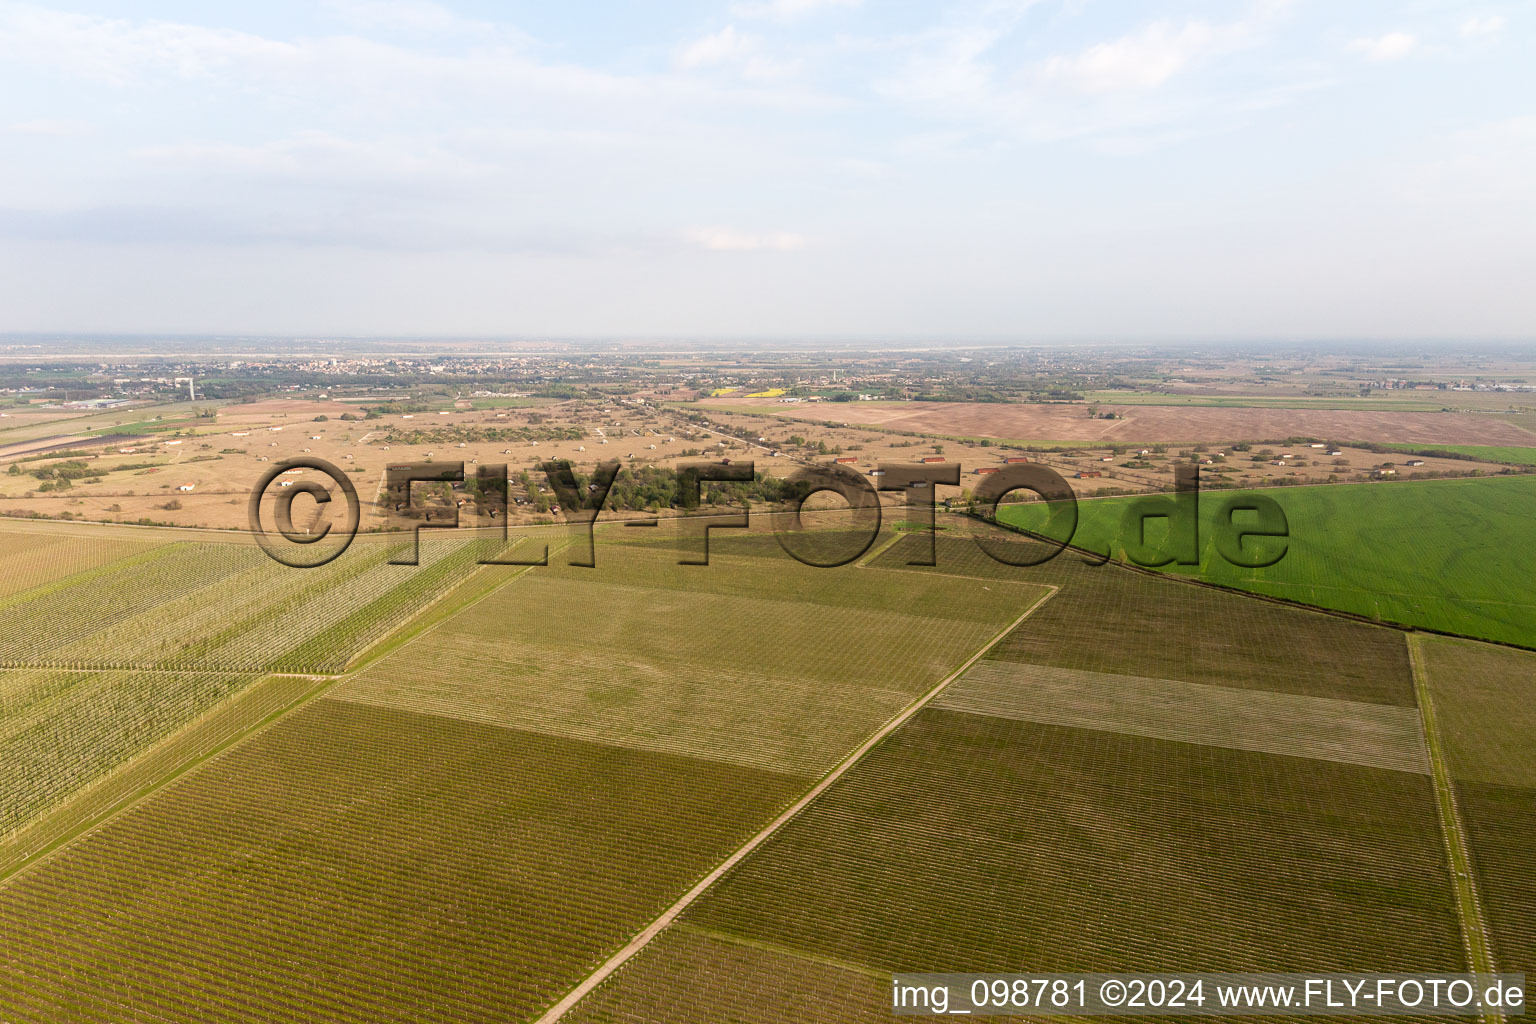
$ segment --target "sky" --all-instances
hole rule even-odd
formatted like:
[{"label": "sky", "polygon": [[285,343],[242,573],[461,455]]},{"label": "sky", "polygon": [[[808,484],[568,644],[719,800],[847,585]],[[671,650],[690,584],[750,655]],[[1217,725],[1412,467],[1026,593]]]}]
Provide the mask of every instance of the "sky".
[{"label": "sky", "polygon": [[1536,316],[1536,4],[1501,2],[1262,0],[1148,3],[1089,0],[733,0],[677,3],[382,0],[122,0],[0,1],[0,332],[218,333],[298,335],[1134,341],[1138,340],[1533,339]]}]

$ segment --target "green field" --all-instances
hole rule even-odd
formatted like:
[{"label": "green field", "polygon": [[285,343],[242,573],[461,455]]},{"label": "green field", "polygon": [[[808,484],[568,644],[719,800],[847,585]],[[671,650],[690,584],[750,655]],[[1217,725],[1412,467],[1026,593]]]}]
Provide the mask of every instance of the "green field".
[{"label": "green field", "polygon": [[[1339,969],[1362,963],[1405,969],[1463,962],[1428,779],[1416,775],[943,711],[925,711],[773,839],[686,917],[700,927],[880,970],[903,970],[907,964],[966,965],[969,970],[1154,970],[1171,956],[1192,970]],[[1241,901],[1226,897],[1240,885]]]},{"label": "green field", "polygon": [[1458,640],[1434,639],[1423,644],[1425,667],[1448,757],[1482,903],[1489,923],[1497,969],[1536,974],[1536,742],[1536,654]]},{"label": "green field", "polygon": [[0,670],[0,763],[6,766],[0,781],[0,835],[8,834],[253,682],[253,677],[227,673],[86,672],[43,669],[39,670]]},{"label": "green field", "polygon": [[[1086,565],[1077,553],[1067,551],[1040,566],[1014,567],[994,560],[958,531],[937,538],[935,568],[905,567],[922,549],[921,538],[905,538],[876,558],[874,565],[927,572],[1059,585],[1062,591],[992,650],[992,658],[1129,677],[1144,676],[1400,706],[1414,705],[1407,658],[1399,633],[1300,608],[1260,601],[1112,565]],[[1020,548],[1038,550],[1043,546],[1021,539]],[[983,531],[998,540],[995,527]]]},{"label": "green field", "polygon": [[991,560],[959,532],[939,538],[935,568],[906,566],[922,544],[906,537],[873,561],[893,571],[967,578],[987,587],[1011,577],[1058,585],[1060,591],[684,912],[655,942],[584,998],[572,1018],[581,1024],[871,1021],[889,1014],[889,973],[907,970],[1051,971],[1152,970],[1172,960],[1203,970],[1439,969],[1466,970],[1465,955],[1403,635],[1397,631],[1105,566],[1063,560],[1033,569],[1012,569]]},{"label": "green field", "polygon": [[608,983],[598,988],[562,1020],[577,1024],[701,1024],[761,1022],[765,1024],[890,1024],[890,974],[739,938],[718,934],[687,924],[674,924]]},{"label": "green field", "polygon": [[[39,761],[45,772],[57,777],[61,766],[78,765],[87,770],[63,775],[69,785],[54,787],[51,805],[46,800],[34,805],[35,812],[24,824],[0,838],[0,882],[35,859],[167,783],[236,742],[269,720],[300,704],[316,690],[317,682],[310,677],[272,676],[234,690],[228,698],[170,731],[143,728],[144,722],[125,715],[122,723],[99,713],[75,729],[59,729],[57,716],[41,729],[54,754]],[[81,740],[94,741],[90,733],[108,732],[108,738],[120,741],[122,732],[129,731],[139,745],[138,751],[118,745],[111,759]],[[6,800],[20,802],[28,796],[13,779],[6,788]],[[228,677],[208,680],[207,689],[229,685]],[[12,733],[17,725],[8,711],[3,728]],[[170,707],[155,707],[157,719],[163,723]],[[202,708],[188,704],[180,705],[196,714]],[[6,814],[19,817],[18,811],[7,806]],[[90,673],[110,677],[114,673]]]},{"label": "green field", "polygon": [[[1404,771],[1429,772],[1418,709],[1235,686],[1189,682],[1153,677],[1135,677],[988,659],[973,667],[934,701],[934,707],[1054,725],[1061,725],[1244,750],[1309,757]],[[1148,667],[1162,669],[1152,658]]]},{"label": "green field", "polygon": [[[1224,502],[1240,492],[1208,491],[1201,494],[1201,577],[1212,582],[1377,619],[1536,648],[1536,595],[1529,583],[1536,575],[1536,475],[1498,478],[1264,489],[1256,493],[1278,501],[1289,522],[1289,550],[1272,568],[1250,569],[1235,567],[1215,553],[1214,527]],[[1121,526],[1136,497],[1081,501],[1074,545],[1123,557],[1126,546]],[[1013,505],[1001,509],[1002,520],[1030,528],[1043,523],[1041,506]],[[1194,574],[1194,567],[1170,566],[1168,570]]]},{"label": "green field", "polygon": [[1086,393],[1086,403],[1103,405],[1279,408],[1345,410],[1370,410],[1404,412],[1437,412],[1456,405],[1455,396],[1399,398],[1395,395],[1378,397],[1288,395],[1284,396],[1202,395],[1182,395],[1154,392],[1097,391]]},{"label": "green field", "polygon": [[[251,723],[238,698],[206,715],[186,734],[123,766],[133,783],[88,789],[90,809],[125,807],[70,842],[69,828],[93,823],[90,814],[55,813],[59,826],[26,843],[20,869],[0,883],[0,931],[10,936],[0,1012],[7,1020],[196,1020],[277,1019],[498,1021],[526,1019],[576,982],[860,742],[1001,631],[1045,591],[1028,583],[970,587],[967,581],[874,568],[810,569],[786,558],[769,537],[720,538],[711,566],[678,566],[679,544],[669,540],[599,545],[597,570],[569,567],[558,549],[547,569],[484,568],[469,578],[474,600],[444,602],[457,610],[377,646],[383,655]],[[206,571],[229,592],[249,569],[229,554]],[[163,783],[137,769],[153,759],[171,776]],[[157,590],[144,606],[165,605]]]},{"label": "green field", "polygon": [[444,718],[321,699],[10,882],[0,893],[0,931],[8,936],[0,1012],[7,1020],[246,1020],[262,1017],[368,1022],[432,1020],[497,1022],[520,1019],[547,1002],[733,846],[803,783],[798,778],[697,760],[572,741]]},{"label": "green field", "polygon": [[388,564],[391,550],[380,544],[358,545],[322,568],[296,569],[275,562],[254,545],[180,542],[158,546],[142,545],[131,554],[11,595],[0,602],[0,666],[114,669],[174,669],[255,672],[261,671],[338,672],[358,653],[400,625],[409,615],[461,581],[483,549],[475,545],[433,538],[423,542],[420,567]]},{"label": "green field", "polygon": [[888,1014],[889,973],[912,969],[1000,971],[1157,970],[1172,959],[1195,970],[1342,970],[1365,962],[1381,970],[1466,969],[1428,780],[1424,776],[944,711],[923,711],[685,913],[669,932],[586,999],[573,1019],[581,1022],[852,1021]]},{"label": "green field", "polygon": [[[186,418],[190,410],[219,406],[226,403],[218,401],[199,401],[195,406],[190,403],[180,403],[127,407],[80,415],[71,415],[42,422],[21,422],[0,424],[0,445],[7,446],[27,441],[49,438],[58,435],[66,436],[100,434],[111,434],[146,425],[164,425],[165,417]],[[157,416],[163,417],[158,422],[153,419]]]},{"label": "green field", "polygon": [[1425,450],[1446,451],[1469,456],[1484,461],[1520,465],[1536,465],[1536,447],[1512,447],[1465,445],[1394,445],[1384,446],[1403,451],[1418,451]]},{"label": "green field", "polygon": [[[0,1019],[36,1022],[154,1020],[515,1021],[535,1018],[819,782],[825,786],[565,1018],[576,1022],[859,1021],[883,1019],[891,970],[1464,970],[1466,956],[1407,644],[1401,631],[1113,565],[1088,566],[1077,552],[1022,570],[987,558],[972,533],[1038,551],[1040,542],[957,517],[935,541],[937,566],[918,566],[928,538],[889,531],[859,564],[824,570],[794,562],[765,530],[713,535],[709,566],[679,565],[700,546],[674,529],[599,531],[595,568],[569,565],[586,548],[555,530],[511,549],[526,556],[550,539],[548,567],[471,566],[487,546],[428,536],[419,568],[383,565],[384,546],[367,542],[323,570],[286,570],[248,545],[179,541],[97,552],[2,598],[0,696],[0,754],[13,769],[0,790]],[[1498,966],[1529,965],[1533,946],[1531,684],[1536,655],[1438,639],[1423,654]],[[847,756],[930,693],[933,700],[849,764]],[[265,675],[287,665],[318,667],[334,675]]]},{"label": "green field", "polygon": [[45,534],[17,529],[9,531],[0,526],[0,602],[12,595],[146,551],[164,542],[151,536],[114,538],[102,537],[75,537],[62,533]]}]

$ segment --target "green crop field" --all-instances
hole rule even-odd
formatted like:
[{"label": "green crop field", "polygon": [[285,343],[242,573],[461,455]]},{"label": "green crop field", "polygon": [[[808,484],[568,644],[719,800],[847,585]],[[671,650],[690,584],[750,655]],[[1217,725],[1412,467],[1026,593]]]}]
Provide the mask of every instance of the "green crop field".
[{"label": "green crop field", "polygon": [[1030,584],[998,584],[989,590],[873,568],[807,568],[780,552],[772,565],[722,552],[710,566],[678,566],[675,548],[649,545],[602,548],[596,569],[552,567],[492,596],[337,690],[337,697],[571,736],[817,775],[995,634],[1043,593]]},{"label": "green crop field", "polygon": [[1536,654],[1458,640],[1432,639],[1422,644],[1424,666],[1449,761],[1483,906],[1489,922],[1497,969],[1536,974],[1536,741]]},{"label": "green crop field", "polygon": [[1147,677],[1125,676],[998,660],[983,660],[945,690],[932,706],[1048,724],[1064,725],[1247,750],[1318,758],[1368,766],[1429,772],[1419,714],[1412,708]]},{"label": "green crop field", "polygon": [[1183,406],[1196,407],[1318,409],[1333,410],[1373,410],[1403,412],[1435,412],[1457,405],[1456,396],[1449,395],[1438,398],[1406,398],[1383,394],[1379,397],[1286,395],[1282,396],[1210,395],[1187,395],[1156,392],[1098,391],[1086,393],[1085,400],[1090,403],[1108,405],[1147,406]]},{"label": "green crop field", "polygon": [[797,777],[321,698],[0,888],[0,934],[7,935],[0,1014],[9,1020],[245,1020],[267,1017],[368,1022],[432,1020],[497,1022],[522,1019],[589,970],[607,950],[661,910],[675,892],[724,855],[804,783]]},{"label": "green crop field", "polygon": [[150,549],[160,542],[150,538],[135,538],[73,537],[64,533],[46,534],[33,531],[9,530],[0,527],[0,601],[10,596]]},{"label": "green crop field", "polygon": [[1453,452],[1485,461],[1518,465],[1536,465],[1536,447],[1514,447],[1463,445],[1437,445],[1432,446],[1420,445],[1387,445],[1386,447],[1406,451],[1432,450]]},{"label": "green crop field", "polygon": [[[1196,683],[1259,689],[1364,702],[1413,706],[1413,696],[1400,634],[1278,603],[1242,599],[1230,594],[1112,565],[1089,566],[1070,550],[1040,566],[1017,568],[991,560],[968,538],[946,535],[937,539],[936,567],[928,571],[1061,585],[1063,590],[995,648],[992,657],[1123,676],[1154,676]],[[919,549],[920,539],[910,537],[876,558],[876,566],[903,566]]]},{"label": "green crop field", "polygon": [[888,1024],[891,1020],[889,974],[722,935],[683,924],[674,924],[609,982],[597,989],[562,1020],[577,1024],[701,1024],[760,1022],[764,1024],[802,1024],[825,1021],[831,1024]]},{"label": "green crop field", "polygon": [[[76,415],[66,414],[39,422],[34,417],[19,417],[15,423],[0,425],[0,445],[12,445],[27,441],[50,438],[57,435],[112,434],[149,423],[158,426],[166,422],[155,417],[172,417],[178,420],[191,418],[186,416],[187,405],[173,403],[122,408]],[[199,402],[199,408],[216,407],[226,403],[219,401]]]},{"label": "green crop field", "polygon": [[[1408,649],[1401,631],[1065,554],[1039,567],[1013,568],[986,557],[972,534],[1039,551],[1041,543],[966,519],[949,519],[926,567],[927,537],[887,532],[860,563],[825,570],[796,563],[765,530],[713,534],[709,566],[680,565],[700,544],[670,529],[598,531],[595,568],[572,565],[586,541],[549,530],[510,549],[526,558],[551,541],[548,567],[472,566],[488,545],[426,536],[419,568],[384,565],[385,546],[369,542],[321,570],[287,570],[248,545],[179,541],[100,551],[0,598],[0,754],[13,769],[0,791],[0,1019],[23,1021],[214,1020],[497,1021],[534,1019],[822,779],[826,785],[569,1015],[574,1022],[861,1021],[885,1016],[891,970],[1297,969],[1464,970],[1466,958]],[[1500,968],[1531,963],[1533,764],[1529,755],[1531,655],[1443,639],[1421,647],[1465,834]],[[849,765],[844,758],[947,678],[932,701]]]},{"label": "green crop field", "polygon": [[91,672],[34,669],[0,671],[0,763],[6,767],[0,779],[0,836],[7,835],[253,682],[253,677],[227,673]]},{"label": "green crop field", "polygon": [[[264,722],[301,703],[318,685],[311,677],[272,676],[233,691],[230,697],[171,731],[144,728],[145,723],[126,716],[121,723],[99,713],[78,724],[57,716],[46,725],[52,730],[53,756],[39,759],[42,771],[57,778],[65,765],[76,765],[76,774],[63,776],[70,785],[56,788],[52,804],[0,838],[0,881],[31,861],[195,766],[259,727]],[[117,743],[115,764],[83,741],[102,733]],[[169,712],[184,710],[197,715],[200,704],[169,705],[157,698],[154,712],[162,725]],[[191,696],[205,698],[210,690],[231,685],[232,677],[226,675],[208,681]],[[129,729],[139,744],[138,752],[122,747],[122,734]],[[20,803],[26,794],[14,782],[6,799]],[[6,814],[20,816],[8,808]]]},{"label": "green crop field", "polygon": [[577,1022],[858,1021],[888,1015],[889,973],[906,970],[1152,970],[1172,960],[1206,970],[1330,970],[1367,962],[1375,969],[1468,969],[1403,636],[1392,630],[1068,557],[1027,570],[999,564],[958,531],[938,539],[936,567],[908,567],[923,543],[907,537],[875,558],[874,566],[991,586],[1018,579],[1060,586],[1060,591],[684,912],[655,942],[588,995],[573,1014]]},{"label": "green crop field", "polygon": [[[898,970],[909,964],[964,964],[972,970],[1150,970],[1172,958],[1192,969],[1345,969],[1352,964],[1426,968],[1464,962],[1428,780],[1419,775],[942,711],[924,711],[686,915],[697,926],[877,969]],[[1090,907],[1094,925],[1081,926]],[[1227,898],[1240,885],[1242,901]]]},{"label": "green crop field", "polygon": [[[601,986],[578,1008],[577,1021],[840,1021],[869,1019],[886,1008],[889,987],[866,975],[914,969],[1001,971],[1154,970],[1172,960],[1203,970],[1331,970],[1368,962],[1374,970],[1466,969],[1429,783],[1421,775],[935,710],[920,713],[689,909],[666,937]],[[781,1016],[781,1007],[714,991],[699,963],[731,964],[746,991],[793,987],[801,1013]],[[627,1015],[630,1006],[654,1009],[643,1019]],[[821,1001],[814,995],[838,988],[842,995]]]},{"label": "green crop field", "polygon": [[[6,1020],[276,1019],[501,1021],[527,1018],[576,982],[870,734],[995,637],[1048,591],[1036,584],[975,581],[868,567],[813,569],[792,561],[766,536],[723,541],[711,566],[679,566],[680,542],[617,534],[625,543],[599,544],[597,569],[570,567],[558,548],[546,569],[481,568],[437,616],[378,646],[370,664],[333,680],[251,685],[144,752],[53,811],[0,856],[0,934],[8,935],[0,1013]],[[220,629],[247,619],[199,612],[198,601],[242,609],[234,595],[264,578],[260,564],[224,550],[198,570],[184,544],[149,559],[145,593],[98,576],[93,585],[129,605],[119,620],[73,641],[83,650],[103,636],[135,658],[164,649],[121,623],[173,606],[196,651],[229,651]],[[13,669],[15,678],[78,677],[77,719],[58,714],[55,732],[96,736],[121,716],[106,702],[85,699],[109,672]],[[364,559],[349,570],[287,570],[334,594],[378,569]],[[63,630],[74,591],[65,585],[38,598]],[[300,619],[318,617],[302,590],[282,599]],[[34,743],[40,778],[65,769]],[[422,578],[453,556],[429,557],[424,540]],[[334,617],[308,627],[312,637],[334,627]],[[302,651],[280,632],[276,652]]]},{"label": "green crop field", "polygon": [[[1212,582],[1387,621],[1536,648],[1536,596],[1528,582],[1536,576],[1536,475],[1498,478],[1264,489],[1259,493],[1278,502],[1288,518],[1290,536],[1286,555],[1273,567],[1254,569],[1235,567],[1215,553],[1214,528],[1224,502],[1243,492],[1211,491],[1201,493],[1201,564],[1197,569],[1170,565],[1168,571],[1195,573]],[[1123,518],[1136,498],[1081,501],[1079,527],[1073,544],[1120,557],[1124,553]],[[1001,518],[1029,528],[1043,521],[1040,507],[1003,506]]]},{"label": "green crop field", "polygon": [[297,569],[276,563],[252,545],[180,542],[153,547],[6,597],[0,627],[0,666],[21,667],[339,672],[353,656],[397,627],[410,614],[461,580],[483,549],[477,544],[434,539],[422,542],[421,567],[388,564],[389,550],[382,544],[360,545],[322,568]]}]

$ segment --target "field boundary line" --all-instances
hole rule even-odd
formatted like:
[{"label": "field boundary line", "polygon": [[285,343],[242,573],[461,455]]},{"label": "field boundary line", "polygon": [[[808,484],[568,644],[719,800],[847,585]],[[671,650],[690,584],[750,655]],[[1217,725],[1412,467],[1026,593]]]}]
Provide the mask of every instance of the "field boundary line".
[{"label": "field boundary line", "polygon": [[[354,656],[336,676],[341,678],[357,674],[461,612],[473,606],[525,574],[537,565],[503,566],[499,568],[518,568],[501,583],[494,583],[481,593],[473,596],[457,607],[451,608],[444,616],[421,627],[418,632],[410,632],[413,628],[421,625],[421,621],[438,610],[456,594],[469,587],[474,580],[491,576],[490,570],[498,567],[493,563],[477,563],[460,583],[449,588],[420,608],[383,637]],[[550,556],[569,545],[562,544],[557,547],[552,544],[549,551]],[[508,546],[508,550],[516,548],[527,537],[520,537]]]},{"label": "field boundary line", "polygon": [[[1493,974],[1495,970],[1492,946],[1477,893],[1469,849],[1458,810],[1448,762],[1441,742],[1422,650],[1423,637],[1410,633],[1406,638],[1414,685],[1431,765],[1438,813],[1452,876],[1452,886],[1470,966],[1475,974]],[[1487,1008],[1481,1018],[1487,1024],[1500,1024],[1505,1017],[1499,1008]]]},{"label": "field boundary line", "polygon": [[1058,585],[1034,584],[1047,590],[959,666],[874,733],[788,808],[715,867],[624,946],[535,1020],[535,1024],[555,1024],[588,994],[642,950],[710,887],[800,813],[853,767],[867,753],[921,710],[1059,591]]},{"label": "field boundary line", "polygon": [[877,558],[899,542],[906,535],[902,532],[893,530],[892,535],[883,542],[874,546],[857,560],[855,564],[859,568],[866,568]]},{"label": "field boundary line", "polygon": [[[1334,609],[1290,598],[1247,589],[1186,574],[1145,567],[1111,558],[1068,544],[1062,549],[1095,556],[1106,560],[1095,563],[1095,567],[1111,566],[1152,578],[1157,578],[1245,597],[1278,605],[1394,630],[1407,634],[1418,633],[1477,642],[1519,651],[1536,651],[1536,647],[1512,641],[1460,633],[1445,629],[1399,622],[1395,620],[1376,618],[1340,609]],[[972,513],[962,513],[990,525],[994,525],[1036,540],[1050,540],[1025,529],[997,520],[989,520]]]},{"label": "field boundary line", "polygon": [[[18,876],[74,842],[98,830],[187,774],[265,730],[295,711],[322,697],[336,686],[353,678],[359,671],[350,669],[334,675],[295,673],[253,673],[263,677],[276,675],[316,679],[316,685],[202,755],[190,759],[171,771],[129,794],[81,826],[18,862],[0,874],[0,890]],[[526,566],[418,632],[403,638],[398,646],[405,646],[451,619],[459,612],[478,603],[524,575],[535,566]],[[471,575],[424,609],[422,613],[470,582]],[[419,613],[398,628],[404,629],[420,619]],[[161,745],[157,744],[138,755],[143,756]],[[178,730],[178,734],[193,726],[195,722]],[[380,658],[397,648],[381,652]]]},{"label": "field boundary line", "polygon": [[890,973],[863,965],[812,954],[787,946],[679,921],[675,926],[675,930],[710,939],[717,942],[770,953],[802,961],[879,979],[883,982],[889,980]]},{"label": "field boundary line", "polygon": [[[340,678],[319,676],[315,686],[205,753],[189,759],[171,771],[127,795],[75,829],[21,860],[0,875],[0,889],[10,883],[13,879],[75,841],[94,832],[183,776],[319,696]],[[140,754],[145,756],[182,734],[219,709],[215,708]],[[250,694],[261,682],[256,682],[249,690],[233,699],[238,700]]]}]

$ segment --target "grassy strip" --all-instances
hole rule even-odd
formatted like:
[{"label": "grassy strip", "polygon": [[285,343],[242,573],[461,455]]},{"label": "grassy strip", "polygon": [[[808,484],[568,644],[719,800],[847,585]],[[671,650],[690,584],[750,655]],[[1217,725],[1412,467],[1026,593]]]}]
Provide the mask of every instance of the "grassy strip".
[{"label": "grassy strip", "polygon": [[856,566],[862,568],[867,566],[891,547],[903,539],[903,534],[898,531],[892,531],[891,535],[882,542],[876,544],[855,562]]},{"label": "grassy strip", "polygon": [[[1406,636],[1414,683],[1431,764],[1437,805],[1448,856],[1458,913],[1471,968],[1476,974],[1494,974],[1495,966],[1488,933],[1477,896],[1466,839],[1458,811],[1449,767],[1438,728],[1422,652],[1423,637],[1412,634]],[[1488,1008],[1483,1015],[1484,1024],[1499,1024],[1504,1017],[1498,1008]]]}]

